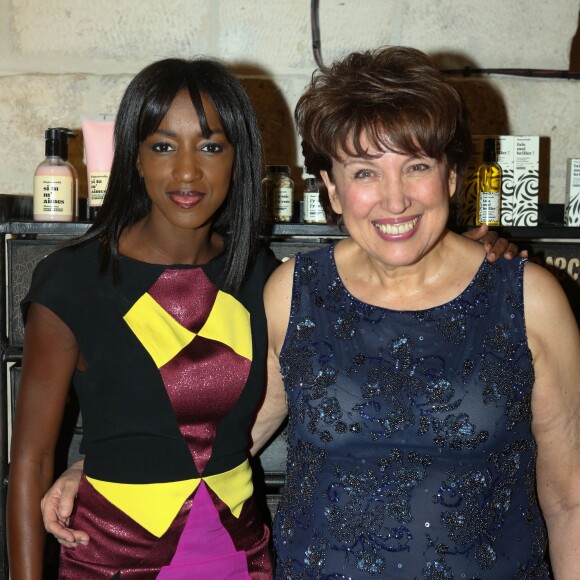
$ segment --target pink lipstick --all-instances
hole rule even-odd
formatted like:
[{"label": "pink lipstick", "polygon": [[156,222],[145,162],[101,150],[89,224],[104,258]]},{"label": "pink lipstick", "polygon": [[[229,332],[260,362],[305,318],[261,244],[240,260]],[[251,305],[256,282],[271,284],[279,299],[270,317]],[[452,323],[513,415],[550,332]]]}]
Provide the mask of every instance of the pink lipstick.
[{"label": "pink lipstick", "polygon": [[171,191],[167,193],[172,202],[184,209],[188,209],[198,204],[202,199],[205,194],[197,191],[189,190],[186,191],[182,190],[177,191]]}]

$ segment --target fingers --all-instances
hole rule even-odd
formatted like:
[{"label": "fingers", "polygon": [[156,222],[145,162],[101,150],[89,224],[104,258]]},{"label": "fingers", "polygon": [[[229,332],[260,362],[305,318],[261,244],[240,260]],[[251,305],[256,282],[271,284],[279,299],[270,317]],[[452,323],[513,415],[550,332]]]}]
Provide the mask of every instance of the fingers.
[{"label": "fingers", "polygon": [[509,243],[507,248],[504,254],[505,257],[510,259],[518,255],[518,246],[513,243]]},{"label": "fingers", "polygon": [[60,499],[60,490],[55,488],[54,484],[41,500],[41,510],[43,517],[43,521],[45,524],[45,528],[47,523],[51,524],[59,519],[58,510]]},{"label": "fingers", "polygon": [[494,262],[498,257],[502,256],[507,259],[511,259],[518,255],[524,258],[528,258],[528,251],[524,250],[520,251],[518,246],[504,238],[500,237],[498,233],[494,231],[490,231],[487,225],[483,225],[463,233],[464,236],[476,241],[480,241],[487,253],[487,261]]},{"label": "fingers", "polygon": [[70,548],[73,548],[79,545],[86,545],[89,543],[90,539],[87,533],[79,530],[75,530],[68,527],[68,520],[59,519],[53,511],[50,515],[44,514],[43,519],[46,531],[54,536],[60,544]]},{"label": "fingers", "polygon": [[77,493],[82,472],[82,462],[72,466],[59,478],[47,492],[41,501],[41,509],[44,525],[47,532],[51,534],[63,545],[69,547],[75,547],[79,545],[85,545],[90,541],[87,533],[79,530],[75,530],[68,527],[70,517],[73,511],[75,498]]},{"label": "fingers", "polygon": [[57,483],[61,480],[59,492],[58,514],[60,519],[68,519],[72,513],[77,492],[78,492],[79,483],[77,479],[64,479],[65,473]]},{"label": "fingers", "polygon": [[54,536],[62,545],[75,548],[78,545],[86,545],[89,540],[88,534],[84,532],[75,530],[68,528],[69,517],[62,517],[59,515],[60,503],[59,490],[50,489],[41,502],[41,508],[43,517],[43,521],[46,531]]},{"label": "fingers", "polygon": [[489,227],[485,224],[475,228],[474,228],[463,233],[464,236],[476,241],[480,241],[488,234],[495,237],[494,239],[498,237],[495,232],[489,232]]},{"label": "fingers", "polygon": [[[57,534],[53,534],[59,543],[66,547],[71,548],[75,548],[80,545],[87,545],[90,540],[89,536],[84,532],[78,530],[74,530],[66,527],[63,527],[60,533],[61,537]],[[63,539],[66,538],[72,538],[72,542],[67,539]]]},{"label": "fingers", "polygon": [[498,237],[495,241],[489,239],[489,232],[484,240],[484,247],[487,252],[487,258],[489,262],[495,261],[498,257],[503,255],[509,259],[514,256],[509,254],[509,245],[514,246],[517,251],[517,247],[509,243],[506,239]]}]

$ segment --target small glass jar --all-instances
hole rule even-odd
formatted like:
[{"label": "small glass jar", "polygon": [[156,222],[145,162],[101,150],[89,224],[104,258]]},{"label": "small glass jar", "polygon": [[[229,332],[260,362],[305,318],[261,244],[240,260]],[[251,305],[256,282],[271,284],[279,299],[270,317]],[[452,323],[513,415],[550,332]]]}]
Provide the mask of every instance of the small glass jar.
[{"label": "small glass jar", "polygon": [[305,179],[305,188],[303,198],[304,204],[304,222],[309,223],[321,224],[327,222],[325,213],[320,201],[319,191],[315,177],[310,177]]},{"label": "small glass jar", "polygon": [[266,206],[267,219],[270,221],[281,222],[291,222],[293,214],[294,188],[294,184],[290,176],[290,168],[286,165],[266,165],[266,173],[262,183],[262,189]]}]

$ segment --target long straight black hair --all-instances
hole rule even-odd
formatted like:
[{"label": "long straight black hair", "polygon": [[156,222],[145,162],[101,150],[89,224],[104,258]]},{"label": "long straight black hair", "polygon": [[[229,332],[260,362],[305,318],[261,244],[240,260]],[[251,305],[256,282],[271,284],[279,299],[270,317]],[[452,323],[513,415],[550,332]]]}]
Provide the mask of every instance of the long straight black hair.
[{"label": "long straight black hair", "polygon": [[255,113],[241,82],[220,62],[210,58],[181,59],[169,58],[148,65],[132,79],[126,90],[119,106],[114,128],[114,153],[108,189],[102,205],[91,228],[74,243],[81,243],[98,237],[102,242],[101,272],[112,266],[114,272],[118,271],[118,242],[122,231],[147,215],[151,209],[151,201],[136,168],[139,144],[156,131],[176,96],[182,90],[188,90],[203,133],[209,136],[210,130],[202,102],[202,95],[210,100],[216,111],[226,136],[235,151],[231,183],[227,197],[214,217],[213,229],[224,236],[226,266],[224,274],[224,290],[235,291],[243,281],[249,264],[257,250],[262,214],[261,177],[262,144]]}]

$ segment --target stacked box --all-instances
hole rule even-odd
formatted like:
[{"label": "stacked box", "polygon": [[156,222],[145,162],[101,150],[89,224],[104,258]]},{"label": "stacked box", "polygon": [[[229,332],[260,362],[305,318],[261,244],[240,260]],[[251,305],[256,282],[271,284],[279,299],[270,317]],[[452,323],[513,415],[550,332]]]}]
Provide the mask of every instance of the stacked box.
[{"label": "stacked box", "polygon": [[575,227],[580,226],[580,158],[571,158],[567,160],[566,185],[565,210],[564,222],[566,226],[571,226]]},{"label": "stacked box", "polygon": [[502,211],[501,224],[507,226],[538,226],[539,176],[540,136],[515,136],[515,148],[513,186],[513,192],[506,191],[505,198],[502,198]]},{"label": "stacked box", "polygon": [[515,137],[507,135],[472,135],[473,150],[458,201],[457,214],[457,225],[475,225],[476,219],[478,183],[478,169],[483,161],[483,154],[484,142],[486,138],[495,138],[497,145],[497,162],[502,170],[502,183],[501,187],[502,197],[502,224],[504,212],[504,200],[513,198],[514,178],[515,144]]}]

